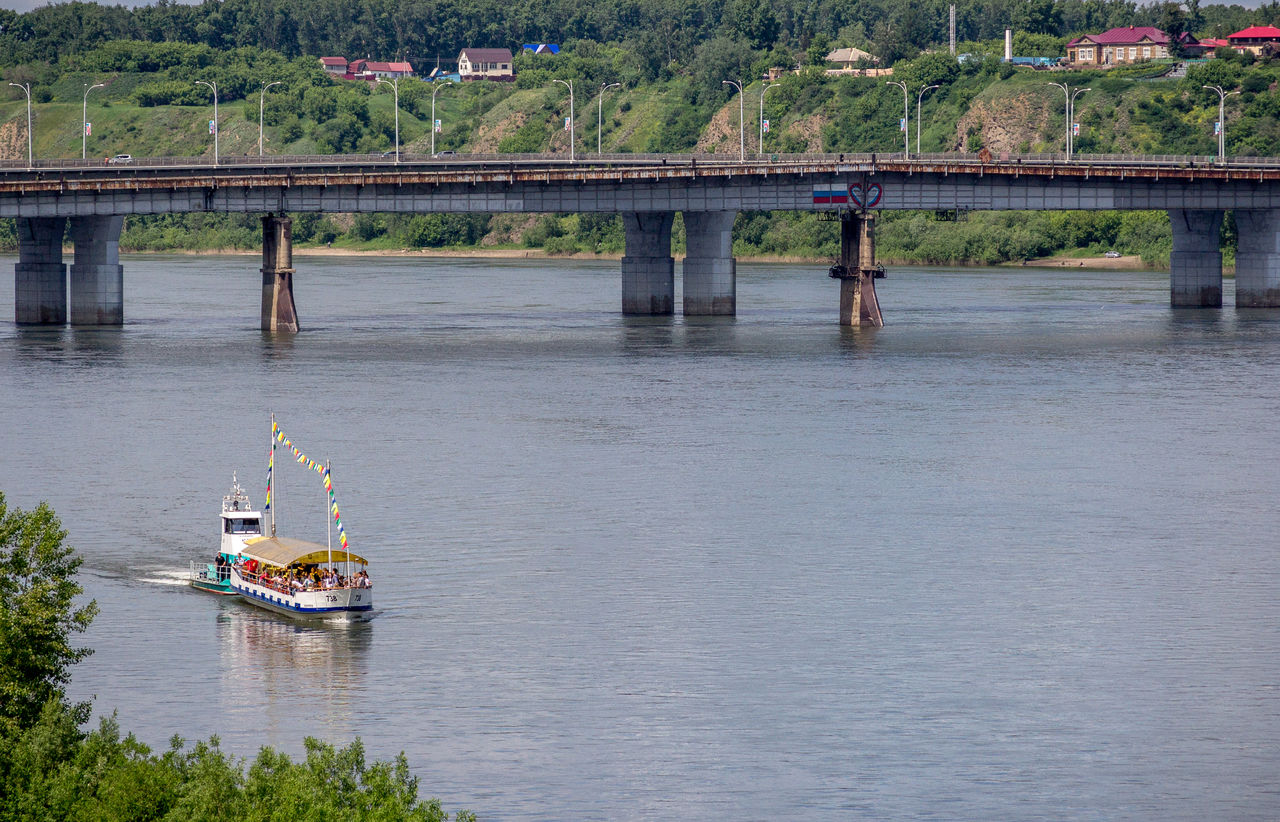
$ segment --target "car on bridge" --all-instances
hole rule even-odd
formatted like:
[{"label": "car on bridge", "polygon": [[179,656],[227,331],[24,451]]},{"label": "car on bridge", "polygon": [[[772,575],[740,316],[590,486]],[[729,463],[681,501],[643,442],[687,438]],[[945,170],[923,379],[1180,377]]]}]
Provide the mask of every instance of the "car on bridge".
[{"label": "car on bridge", "polygon": [[131,164],[133,160],[132,156],[128,154],[118,154],[107,159],[107,163],[111,165]]}]

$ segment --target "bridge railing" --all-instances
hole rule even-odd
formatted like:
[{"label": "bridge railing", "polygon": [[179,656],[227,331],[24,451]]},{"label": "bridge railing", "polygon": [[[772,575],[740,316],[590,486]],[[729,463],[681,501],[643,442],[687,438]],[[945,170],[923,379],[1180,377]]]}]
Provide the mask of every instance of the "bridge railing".
[{"label": "bridge railing", "polygon": [[[437,156],[401,152],[399,166],[454,168],[461,165],[555,166],[588,168],[602,166],[722,166],[765,167],[780,165],[910,163],[924,165],[982,162],[976,154],[955,152],[910,154],[909,158],[900,152],[817,153],[747,153],[744,162],[737,153],[641,154],[579,154],[572,163],[565,153],[511,154],[484,153]],[[222,155],[216,164],[212,157],[135,157],[128,163],[113,164],[98,160],[62,159],[36,159],[30,166],[23,160],[0,160],[0,171],[96,169],[124,172],[134,169],[178,168],[234,169],[248,167],[277,169],[283,167],[395,167],[398,161],[393,153],[329,155]],[[1263,168],[1280,167],[1280,158],[1233,156],[1220,163],[1214,155],[1073,154],[1069,161],[1063,153],[1002,153],[992,156],[988,162],[1001,165],[1139,166]]]}]

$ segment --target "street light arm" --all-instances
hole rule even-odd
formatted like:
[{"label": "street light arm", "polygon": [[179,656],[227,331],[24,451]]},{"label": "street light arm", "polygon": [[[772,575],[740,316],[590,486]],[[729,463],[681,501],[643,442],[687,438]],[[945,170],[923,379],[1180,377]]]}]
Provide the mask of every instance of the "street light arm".
[{"label": "street light arm", "polygon": [[763,110],[765,94],[772,88],[780,86],[780,83],[770,83],[764,85],[761,90],[760,99],[759,130],[760,128],[758,149],[760,154],[763,155],[763,145],[764,123]]},{"label": "street light arm", "polygon": [[904,97],[904,114],[901,129],[904,135],[904,158],[910,159],[908,122],[909,114],[909,102],[908,98],[909,94],[906,81],[886,81],[886,85],[895,85],[902,89]]},{"label": "street light arm", "polygon": [[87,159],[87,135],[88,131],[87,110],[87,96],[93,89],[106,87],[104,83],[97,83],[92,85],[86,84],[82,102],[82,119],[81,123],[82,141],[82,160]]},{"label": "street light arm", "polygon": [[10,82],[9,85],[23,89],[26,97],[27,105],[27,125],[28,147],[28,169],[33,168],[33,151],[32,128],[31,94],[30,83],[20,84]]},{"label": "street light arm", "polygon": [[608,89],[621,86],[620,81],[615,83],[601,84],[598,100],[597,148],[597,154],[602,155],[602,108],[603,94]]},{"label": "street light arm", "polygon": [[576,130],[574,106],[574,90],[572,82],[559,79],[553,79],[554,82],[564,85],[568,89],[570,97],[570,114],[569,121],[570,139],[569,143],[570,149],[570,162],[575,162],[575,142]]}]

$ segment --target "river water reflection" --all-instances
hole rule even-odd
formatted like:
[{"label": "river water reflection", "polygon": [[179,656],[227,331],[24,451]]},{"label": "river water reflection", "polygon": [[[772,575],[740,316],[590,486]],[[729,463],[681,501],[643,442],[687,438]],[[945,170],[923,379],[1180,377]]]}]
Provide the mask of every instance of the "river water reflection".
[{"label": "river water reflection", "polygon": [[[49,500],[86,558],[82,583],[102,607],[71,689],[153,745],[219,734],[225,748],[250,757],[262,743],[300,752],[305,734],[343,743],[360,734],[373,758],[405,751],[427,794],[490,819],[1275,819],[1280,813],[1277,503],[1280,315],[1169,309],[1167,274],[1069,271],[893,269],[879,288],[888,328],[861,331],[836,327],[837,288],[820,266],[740,265],[737,319],[623,319],[616,263],[297,257],[296,291],[304,333],[275,339],[258,332],[259,259],[249,256],[126,259],[126,327],[107,330],[0,329],[0,487],[16,506]],[[328,459],[353,549],[371,555],[380,615],[368,625],[305,627],[179,585],[189,561],[212,555],[218,509],[234,470],[260,506],[271,412],[308,455]],[[325,500],[315,475],[282,463],[278,501],[282,534],[325,541]],[[0,305],[12,305],[12,276],[0,277]]]}]

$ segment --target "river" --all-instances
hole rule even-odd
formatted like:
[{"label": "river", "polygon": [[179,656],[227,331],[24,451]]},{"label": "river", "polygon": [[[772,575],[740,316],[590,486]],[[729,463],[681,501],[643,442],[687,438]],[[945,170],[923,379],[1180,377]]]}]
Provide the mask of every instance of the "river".
[{"label": "river", "polygon": [[[52,504],[85,560],[80,581],[102,610],[83,640],[95,653],[75,668],[71,691],[154,747],[218,734],[225,749],[249,758],[265,743],[298,754],[307,734],[343,744],[360,735],[373,759],[405,751],[424,793],[489,820],[832,819],[1272,820],[1280,816],[1280,565],[1277,478],[1280,473],[1280,312],[1236,312],[1229,279],[1223,311],[1171,311],[1165,272],[893,268],[878,286],[887,328],[838,328],[838,286],[819,265],[739,264],[737,318],[622,318],[617,262],[299,257],[295,288],[303,333],[274,338],[259,333],[257,256],[127,257],[124,329],[27,329],[0,322],[0,486],[11,505]],[[378,617],[365,625],[309,627],[184,588],[184,571],[215,552],[219,504],[235,473],[261,506],[271,412],[304,453],[332,461],[335,491],[353,550],[371,557]],[[282,534],[324,541],[325,503],[318,477],[281,459],[277,504]],[[0,276],[0,306],[13,306],[12,274]]]}]

